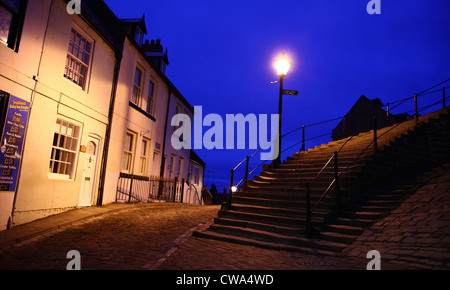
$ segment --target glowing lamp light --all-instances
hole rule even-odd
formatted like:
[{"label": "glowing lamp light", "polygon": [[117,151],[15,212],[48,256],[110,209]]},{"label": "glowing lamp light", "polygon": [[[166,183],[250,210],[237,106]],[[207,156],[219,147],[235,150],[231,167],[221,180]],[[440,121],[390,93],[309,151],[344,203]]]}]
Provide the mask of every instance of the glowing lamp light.
[{"label": "glowing lamp light", "polygon": [[231,188],[232,192],[236,192],[237,191],[237,187],[236,186],[232,186]]},{"label": "glowing lamp light", "polygon": [[280,59],[275,62],[275,66],[277,71],[277,74],[280,76],[286,76],[287,72],[288,72],[291,65],[292,64],[288,61],[283,53]]}]

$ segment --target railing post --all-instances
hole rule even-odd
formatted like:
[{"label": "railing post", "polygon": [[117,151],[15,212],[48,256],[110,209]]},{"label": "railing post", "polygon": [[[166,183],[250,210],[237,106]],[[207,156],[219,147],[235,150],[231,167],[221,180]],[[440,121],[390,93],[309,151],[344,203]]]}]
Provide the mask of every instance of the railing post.
[{"label": "railing post", "polygon": [[176,176],[174,180],[173,196],[173,202],[177,201],[176,200],[177,186],[177,184],[178,179]]},{"label": "railing post", "polygon": [[129,175],[131,176],[130,186],[129,195],[128,203],[131,203],[131,199],[133,186],[133,175]]},{"label": "railing post", "polygon": [[312,233],[312,227],[311,214],[310,195],[310,184],[308,183],[307,182],[305,187],[306,189],[306,228],[308,237],[311,237]]},{"label": "railing post", "polygon": [[386,118],[387,122],[387,126],[390,126],[390,122],[389,109],[389,103],[387,103],[386,106],[387,115],[386,116],[387,120]]},{"label": "railing post", "polygon": [[247,188],[248,179],[248,175],[249,159],[251,157],[247,156],[246,161],[245,173],[244,182],[244,191],[247,191],[248,187]]},{"label": "railing post", "polygon": [[373,139],[374,149],[374,153],[376,153],[378,148],[377,143],[377,119],[375,115],[374,117],[374,134]]},{"label": "railing post", "polygon": [[227,208],[230,209],[231,209],[232,201],[232,191],[234,175],[234,169],[231,169],[231,176],[230,180],[229,193],[227,203]]},{"label": "railing post", "polygon": [[306,148],[305,143],[305,125],[303,125],[302,128],[302,144],[301,151],[305,152],[303,151],[305,151],[305,146]]},{"label": "railing post", "polygon": [[180,202],[183,203],[184,191],[184,185],[185,181],[183,177],[181,187],[181,195]]},{"label": "railing post", "polygon": [[415,117],[417,123],[419,118],[418,111],[417,96],[417,94],[414,95],[415,111]]},{"label": "railing post", "polygon": [[337,208],[339,209],[341,206],[341,196],[339,184],[339,180],[338,165],[338,153],[336,150],[334,153],[334,161],[335,185],[335,191],[337,203]]}]

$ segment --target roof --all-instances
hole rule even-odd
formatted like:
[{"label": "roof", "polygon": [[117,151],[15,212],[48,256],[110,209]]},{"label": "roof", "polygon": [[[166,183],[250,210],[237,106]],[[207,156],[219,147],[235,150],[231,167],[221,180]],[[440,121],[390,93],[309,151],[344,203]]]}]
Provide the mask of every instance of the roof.
[{"label": "roof", "polygon": [[[103,0],[91,0],[87,1],[81,1],[81,13],[79,16],[84,20],[89,23],[94,30],[115,50],[116,54],[121,55],[123,50],[123,46],[125,35],[123,31],[121,21],[117,17],[104,2]],[[63,0],[68,4],[69,0]]]},{"label": "roof", "polygon": [[[133,28],[137,26],[146,34],[148,33],[147,30],[145,22],[145,12],[141,18],[132,18],[120,19],[124,25],[129,26],[128,29],[131,27]],[[128,32],[129,34],[129,31]]]},{"label": "roof", "polygon": [[204,167],[206,164],[197,154],[193,149],[191,149],[190,154],[190,160]]}]

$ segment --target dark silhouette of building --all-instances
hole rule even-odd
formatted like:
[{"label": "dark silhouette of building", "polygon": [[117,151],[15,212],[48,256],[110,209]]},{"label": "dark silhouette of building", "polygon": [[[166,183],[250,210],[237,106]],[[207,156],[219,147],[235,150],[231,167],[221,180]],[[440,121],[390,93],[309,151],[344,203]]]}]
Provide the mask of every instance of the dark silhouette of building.
[{"label": "dark silhouette of building", "polygon": [[407,114],[401,114],[395,115],[388,113],[382,108],[383,104],[379,98],[376,98],[370,101],[366,96],[362,95],[337,126],[332,131],[332,139],[333,141],[342,139],[351,136],[356,135],[362,132],[367,132],[374,129],[374,117],[376,117],[377,129],[380,129],[393,124],[405,121],[411,118],[411,116]]}]

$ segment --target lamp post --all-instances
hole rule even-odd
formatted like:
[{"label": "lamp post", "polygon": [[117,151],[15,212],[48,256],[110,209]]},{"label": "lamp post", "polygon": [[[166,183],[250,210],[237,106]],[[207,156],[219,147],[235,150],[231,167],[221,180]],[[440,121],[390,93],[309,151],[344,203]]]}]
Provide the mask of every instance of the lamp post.
[{"label": "lamp post", "polygon": [[283,51],[281,58],[276,61],[275,60],[275,65],[277,72],[277,73],[280,77],[280,82],[279,80],[280,85],[279,94],[279,104],[278,111],[279,125],[278,132],[279,150],[277,158],[275,160],[275,164],[281,164],[281,141],[282,135],[281,137],[282,119],[282,108],[283,86],[283,81],[285,76],[286,76],[291,64],[286,58]]}]

